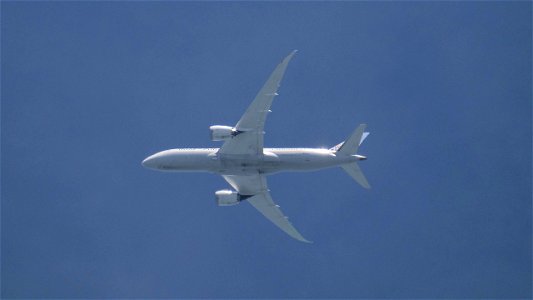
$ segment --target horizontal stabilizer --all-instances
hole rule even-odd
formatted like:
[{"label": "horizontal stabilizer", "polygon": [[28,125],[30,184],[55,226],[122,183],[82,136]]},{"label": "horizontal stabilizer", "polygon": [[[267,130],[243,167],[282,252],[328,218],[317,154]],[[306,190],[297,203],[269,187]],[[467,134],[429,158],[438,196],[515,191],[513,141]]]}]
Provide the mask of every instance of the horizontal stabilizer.
[{"label": "horizontal stabilizer", "polygon": [[355,130],[349,138],[341,145],[340,146],[337,151],[339,154],[343,154],[348,155],[356,154],[359,147],[359,146],[362,142],[368,135],[368,133],[365,134],[364,129],[365,131],[366,125],[367,124],[360,124]]},{"label": "horizontal stabilizer", "polygon": [[360,146],[366,138],[367,138],[370,133],[368,132],[363,132],[363,134],[359,143]]},{"label": "horizontal stabilizer", "polygon": [[[359,143],[359,147],[361,145],[368,136],[371,133],[367,132],[363,132],[363,134]],[[345,142],[344,141],[340,143],[329,149],[336,152],[337,152],[342,146]]]},{"label": "horizontal stabilizer", "polygon": [[341,166],[354,180],[362,186],[367,189],[371,188],[366,178],[357,164],[357,163],[354,162],[349,164],[343,165]]}]

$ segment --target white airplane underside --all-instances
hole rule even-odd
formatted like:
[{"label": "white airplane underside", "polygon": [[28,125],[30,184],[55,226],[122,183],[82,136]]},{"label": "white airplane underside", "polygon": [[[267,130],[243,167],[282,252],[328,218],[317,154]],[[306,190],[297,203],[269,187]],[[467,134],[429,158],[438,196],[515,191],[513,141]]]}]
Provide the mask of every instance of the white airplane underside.
[{"label": "white airplane underside", "polygon": [[293,226],[272,199],[266,181],[266,175],[286,171],[312,171],[332,167],[341,166],[357,183],[366,188],[371,188],[356,162],[367,158],[357,154],[358,147],[369,134],[364,131],[366,124],[360,124],[347,140],[329,149],[305,148],[263,148],[263,142],[265,121],[274,97],[278,95],[279,84],[290,60],[297,51],[293,51],[278,65],[239,121],[234,127],[217,125],[210,127],[212,141],[224,141],[221,148],[198,148],[172,149],[159,152],[146,158],[142,163],[145,167],[161,171],[180,172],[190,172],[199,171],[220,174],[234,190],[220,190],[215,193],[218,206],[231,206],[244,201],[249,203],[268,219],[286,233],[299,241],[308,242]]}]

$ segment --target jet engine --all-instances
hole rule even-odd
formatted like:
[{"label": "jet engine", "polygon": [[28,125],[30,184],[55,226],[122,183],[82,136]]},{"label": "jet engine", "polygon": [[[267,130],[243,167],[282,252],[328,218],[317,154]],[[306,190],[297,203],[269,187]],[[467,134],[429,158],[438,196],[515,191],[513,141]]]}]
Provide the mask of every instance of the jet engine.
[{"label": "jet engine", "polygon": [[241,200],[241,195],[236,192],[237,191],[225,190],[220,190],[215,192],[218,207],[219,206],[230,206],[238,204]]},{"label": "jet engine", "polygon": [[232,127],[228,126],[214,125],[215,126],[210,126],[211,138],[212,141],[223,141],[229,139],[238,134],[242,132],[240,131],[239,131]]}]

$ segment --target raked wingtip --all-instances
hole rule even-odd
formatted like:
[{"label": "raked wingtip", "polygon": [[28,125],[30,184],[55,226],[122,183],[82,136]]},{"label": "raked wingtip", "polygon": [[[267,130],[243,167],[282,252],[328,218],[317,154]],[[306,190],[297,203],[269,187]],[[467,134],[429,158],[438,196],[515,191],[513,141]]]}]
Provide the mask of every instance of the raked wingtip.
[{"label": "raked wingtip", "polygon": [[287,61],[291,59],[291,58],[299,51],[295,49],[295,50],[292,51],[285,59],[285,61]]}]

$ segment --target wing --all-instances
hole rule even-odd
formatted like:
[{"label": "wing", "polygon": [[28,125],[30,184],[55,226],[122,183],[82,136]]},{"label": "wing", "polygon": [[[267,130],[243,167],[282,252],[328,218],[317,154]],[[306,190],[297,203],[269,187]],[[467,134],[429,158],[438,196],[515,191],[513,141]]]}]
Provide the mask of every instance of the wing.
[{"label": "wing", "polygon": [[310,241],[306,240],[292,225],[287,218],[273,201],[267,188],[266,178],[264,175],[257,174],[253,175],[242,176],[230,175],[223,175],[224,179],[236,190],[242,195],[252,196],[245,200],[249,203],[268,219],[290,236],[300,241],[310,243]]},{"label": "wing", "polygon": [[263,148],[263,144],[264,126],[267,114],[270,112],[270,108],[274,97],[278,95],[277,93],[279,86],[291,57],[297,52],[294,50],[280,63],[272,73],[269,78],[248,108],[235,127],[238,134],[224,143],[218,152],[221,154],[262,154]]}]

